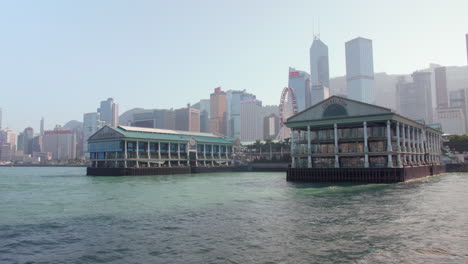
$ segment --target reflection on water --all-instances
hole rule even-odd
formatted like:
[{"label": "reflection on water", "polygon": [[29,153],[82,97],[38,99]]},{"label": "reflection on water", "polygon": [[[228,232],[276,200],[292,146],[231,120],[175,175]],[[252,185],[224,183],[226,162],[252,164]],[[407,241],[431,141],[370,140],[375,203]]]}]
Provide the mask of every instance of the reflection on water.
[{"label": "reflection on water", "polygon": [[468,263],[468,202],[468,175],[448,174],[403,184],[364,184],[360,185],[342,184],[307,184],[286,182],[284,173],[230,173],[187,175],[131,177],[86,177],[82,168],[0,168],[0,237],[0,263],[24,263],[29,261],[51,263],[285,263]]}]

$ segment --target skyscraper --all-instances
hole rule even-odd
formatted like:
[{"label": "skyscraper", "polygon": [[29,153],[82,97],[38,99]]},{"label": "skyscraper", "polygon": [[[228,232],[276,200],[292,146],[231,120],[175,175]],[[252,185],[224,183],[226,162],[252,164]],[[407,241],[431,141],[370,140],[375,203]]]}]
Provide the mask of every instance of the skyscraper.
[{"label": "skyscraper", "polygon": [[227,117],[227,137],[240,138],[241,129],[240,112],[241,102],[247,100],[256,99],[255,95],[247,93],[245,90],[241,91],[230,90],[226,92],[227,104],[227,111],[226,109]]},{"label": "skyscraper", "polygon": [[44,134],[44,124],[45,122],[44,117],[42,117],[40,123],[40,135],[43,136]]},{"label": "skyscraper", "polygon": [[397,100],[399,103],[398,109],[403,116],[416,120],[422,120],[428,123],[432,123],[433,115],[432,107],[431,84],[431,72],[415,72],[412,74],[413,82],[408,82],[402,79],[397,83]]},{"label": "skyscraper", "polygon": [[26,127],[23,133],[23,153],[32,155],[33,151],[33,144],[34,132],[33,128],[29,127]]},{"label": "skyscraper", "polygon": [[2,115],[3,111],[2,113],[2,108],[0,108],[0,131],[2,128],[2,118],[3,116]]},{"label": "skyscraper", "polygon": [[214,93],[210,94],[210,131],[216,134],[227,135],[226,131],[227,103],[226,93],[222,91],[220,87],[214,89]]},{"label": "skyscraper", "polygon": [[375,100],[374,74],[373,59],[372,40],[359,37],[345,43],[346,63],[347,94],[348,98],[367,103],[373,104]]},{"label": "skyscraper", "polygon": [[175,112],[175,129],[178,130],[196,132],[200,132],[200,110],[193,108],[188,104],[187,108],[176,109]]},{"label": "skyscraper", "polygon": [[290,67],[289,72],[288,87],[293,89],[296,96],[296,100],[299,112],[310,106],[311,102],[310,86],[311,82],[310,80],[310,76],[307,72],[303,71],[299,71],[294,68]]},{"label": "skyscraper", "polygon": [[118,104],[115,103],[113,98],[109,98],[105,101],[101,101],[100,103],[100,107],[97,112],[99,112],[101,121],[105,121],[107,125],[115,127],[118,125]]},{"label": "skyscraper", "polygon": [[466,45],[467,59],[467,65],[468,63],[468,34],[465,35],[466,41]]},{"label": "skyscraper", "polygon": [[87,157],[88,148],[88,144],[87,142],[88,138],[96,132],[105,125],[105,122],[100,120],[100,114],[97,112],[93,112],[91,113],[85,113],[83,116],[83,152]]},{"label": "skyscraper", "polygon": [[442,108],[447,107],[449,106],[448,97],[447,83],[446,72],[446,68],[444,67],[437,67],[439,68],[435,68],[435,82],[436,98],[437,108]]},{"label": "skyscraper", "polygon": [[328,47],[316,36],[314,36],[314,40],[311,46],[310,51],[310,64],[311,86],[310,104],[306,106],[308,107],[317,103],[329,97],[329,70]]},{"label": "skyscraper", "polygon": [[263,139],[262,106],[262,102],[258,100],[254,99],[249,100],[241,101],[240,106],[241,132],[240,139],[242,141],[250,141],[261,140]]}]

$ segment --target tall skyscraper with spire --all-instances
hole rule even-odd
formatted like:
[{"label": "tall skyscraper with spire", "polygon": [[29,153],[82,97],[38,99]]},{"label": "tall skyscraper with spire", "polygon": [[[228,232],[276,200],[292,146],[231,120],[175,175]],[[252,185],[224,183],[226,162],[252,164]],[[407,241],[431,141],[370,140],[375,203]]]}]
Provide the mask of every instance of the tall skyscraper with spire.
[{"label": "tall skyscraper with spire", "polygon": [[310,64],[311,86],[311,100],[310,105],[313,105],[329,97],[329,66],[328,49],[327,45],[323,43],[320,39],[318,35],[314,35],[314,40],[311,46],[310,51]]},{"label": "tall skyscraper with spire", "polygon": [[372,40],[359,37],[345,43],[346,63],[346,70],[347,90],[348,98],[366,103],[375,104],[375,92],[373,58]]}]

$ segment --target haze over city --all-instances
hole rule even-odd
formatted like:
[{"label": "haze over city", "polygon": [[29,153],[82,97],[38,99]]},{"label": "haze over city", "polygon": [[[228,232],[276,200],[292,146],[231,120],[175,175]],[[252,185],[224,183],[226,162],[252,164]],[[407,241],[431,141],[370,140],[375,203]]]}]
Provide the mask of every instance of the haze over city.
[{"label": "haze over city", "polygon": [[2,90],[3,126],[20,132],[29,125],[38,131],[40,118],[45,116],[47,130],[71,120],[82,120],[83,112],[95,112],[99,101],[112,96],[120,104],[120,113],[135,107],[150,108],[180,108],[208,97],[214,88],[220,86],[225,90],[245,90],[256,95],[264,104],[278,104],[281,91],[288,83],[288,66],[309,71],[308,53],[315,32],[329,46],[330,77],[345,76],[344,42],[359,36],[373,40],[374,72],[408,74],[427,67],[431,62],[446,66],[466,65],[465,41],[467,1],[453,1],[449,4],[437,1],[392,1],[388,2],[364,1],[345,2],[341,1],[238,1],[234,2],[202,1],[161,2],[143,1],[132,3],[125,1],[87,1],[73,2],[51,1],[5,2],[0,5],[0,30],[3,40],[0,44],[0,86]]}]

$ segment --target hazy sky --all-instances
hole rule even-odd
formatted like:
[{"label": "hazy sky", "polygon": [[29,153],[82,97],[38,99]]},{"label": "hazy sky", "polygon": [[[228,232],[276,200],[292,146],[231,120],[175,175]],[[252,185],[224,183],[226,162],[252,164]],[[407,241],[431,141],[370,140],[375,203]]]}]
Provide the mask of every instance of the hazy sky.
[{"label": "hazy sky", "polygon": [[64,0],[50,1],[0,1],[0,105],[4,110],[4,125],[18,131],[28,126],[38,129],[41,116],[46,117],[46,129],[73,119],[82,121],[82,113],[95,111],[100,101],[112,96],[120,105],[120,112],[136,107],[151,108],[179,108],[207,97],[215,87],[222,86],[223,90],[244,89],[254,94],[266,104],[278,104],[281,91],[287,83],[288,66],[309,71],[308,52],[313,39],[313,23],[317,33],[319,16],[321,38],[329,47],[331,77],[345,74],[344,42],[359,36],[373,39],[375,72],[408,73],[425,67],[431,62],[447,65],[466,65],[465,35],[468,31],[468,0],[436,1],[397,0],[325,1],[244,0],[228,1],[217,0],[177,1],[122,1],[112,0],[70,1]]}]

